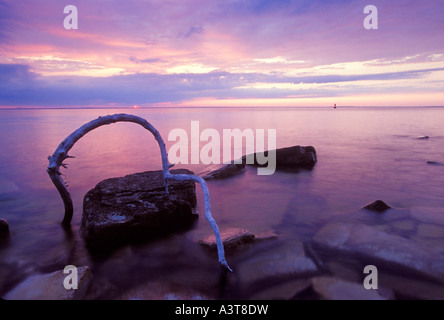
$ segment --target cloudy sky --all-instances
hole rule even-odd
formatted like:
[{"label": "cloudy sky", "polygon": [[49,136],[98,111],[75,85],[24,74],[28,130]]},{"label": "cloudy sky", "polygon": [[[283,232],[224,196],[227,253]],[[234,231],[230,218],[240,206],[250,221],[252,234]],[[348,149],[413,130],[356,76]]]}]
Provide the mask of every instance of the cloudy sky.
[{"label": "cloudy sky", "polygon": [[[442,0],[365,0],[175,0],[0,0],[0,107],[60,107],[227,106],[329,106],[335,104],[353,106],[444,106],[444,4]],[[368,30],[364,26],[364,7],[371,4],[378,8],[378,30]],[[66,5],[75,5],[78,10],[78,29],[66,30],[63,23],[66,16],[63,11]]]}]

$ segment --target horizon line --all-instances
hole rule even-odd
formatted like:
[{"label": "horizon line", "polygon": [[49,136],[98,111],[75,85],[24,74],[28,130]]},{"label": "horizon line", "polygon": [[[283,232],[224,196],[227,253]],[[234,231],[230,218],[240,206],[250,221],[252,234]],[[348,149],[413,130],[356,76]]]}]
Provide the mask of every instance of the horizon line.
[{"label": "horizon line", "polygon": [[[12,107],[14,106],[6,107],[0,106],[0,110],[62,110],[79,110],[116,109],[129,109],[133,110],[146,109],[253,109],[271,109],[275,108],[286,109],[309,108],[334,108],[334,105],[328,106],[136,106],[138,107],[130,106],[124,106],[114,107],[110,106],[102,107],[98,106],[76,107],[48,107],[40,106],[32,107],[34,106]],[[343,108],[412,108],[444,108],[444,105],[428,106],[388,106],[390,105],[382,106],[358,106],[348,105],[340,106],[336,105],[336,109]]]}]

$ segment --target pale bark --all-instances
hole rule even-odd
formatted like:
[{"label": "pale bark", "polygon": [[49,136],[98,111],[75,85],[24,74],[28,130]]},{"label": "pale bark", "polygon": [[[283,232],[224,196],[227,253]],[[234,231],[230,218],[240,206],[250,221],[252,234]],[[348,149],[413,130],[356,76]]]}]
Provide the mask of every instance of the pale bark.
[{"label": "pale bark", "polygon": [[219,230],[217,225],[211,214],[211,207],[208,187],[204,179],[198,176],[182,174],[173,174],[168,170],[173,166],[169,162],[165,144],[160,134],[149,122],[142,118],[133,115],[125,114],[114,114],[99,118],[87,123],[75,131],[60,143],[53,155],[48,157],[49,163],[47,171],[51,179],[61,196],[65,207],[65,215],[62,223],[65,227],[70,225],[73,214],[73,203],[69,192],[61,176],[60,166],[66,167],[63,161],[68,158],[74,158],[68,155],[68,153],[77,141],[89,132],[101,126],[119,122],[131,122],[139,124],[153,134],[159,146],[162,160],[162,169],[165,186],[165,192],[168,193],[167,180],[174,180],[184,181],[189,180],[199,183],[203,191],[205,203],[205,216],[213,230],[215,234],[217,243],[219,263],[224,270],[232,271],[225,260],[224,249]]}]

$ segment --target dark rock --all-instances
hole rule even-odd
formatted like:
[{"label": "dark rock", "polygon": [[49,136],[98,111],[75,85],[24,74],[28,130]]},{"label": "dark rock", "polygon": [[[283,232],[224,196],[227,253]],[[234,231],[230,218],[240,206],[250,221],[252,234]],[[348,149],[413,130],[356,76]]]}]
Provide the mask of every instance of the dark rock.
[{"label": "dark rock", "polygon": [[7,221],[8,220],[2,219],[0,219],[0,236],[9,234],[9,225]]},{"label": "dark rock", "polygon": [[438,166],[444,166],[444,163],[433,161],[427,161],[427,164]]},{"label": "dark rock", "polygon": [[[276,151],[276,170],[292,170],[301,168],[308,169],[312,169],[317,161],[317,157],[315,148],[311,146],[295,146],[273,150]],[[250,155],[244,156],[242,159],[244,163],[255,166],[260,167],[266,167],[268,164],[261,165],[257,160],[257,155],[262,155],[268,157],[269,150],[264,152],[257,153]],[[253,158],[252,164],[248,162],[249,157]]]},{"label": "dark rock", "polygon": [[238,174],[242,172],[245,167],[245,163],[241,163],[239,164],[232,162],[228,164],[221,164],[212,166],[203,172],[198,175],[202,176],[205,180],[216,179],[222,179],[231,177]]},{"label": "dark rock", "polygon": [[[239,246],[245,243],[248,243],[254,241],[255,237],[252,233],[248,231],[243,229],[232,228],[230,229],[221,231],[221,238],[225,249],[231,249]],[[215,236],[214,234],[202,240],[199,240],[198,243],[203,246],[212,249],[216,249],[217,245]]]},{"label": "dark rock", "polygon": [[[148,172],[138,173],[119,178],[108,179],[101,182],[84,196],[84,208],[81,227],[81,231],[88,244],[100,244],[126,241],[135,239],[140,240],[146,239],[190,226],[197,216],[192,212],[196,204],[195,183],[191,181],[169,181],[169,195],[165,191],[162,171],[150,171]],[[193,174],[190,170],[181,169],[170,171],[174,174]]]},{"label": "dark rock", "polygon": [[426,136],[421,136],[417,137],[417,139],[424,140],[430,139],[429,138],[429,136],[425,135]]},{"label": "dark rock", "polygon": [[387,211],[385,210],[391,209],[391,207],[387,205],[387,204],[380,200],[378,200],[374,202],[363,207],[363,209],[379,212],[381,213]]}]

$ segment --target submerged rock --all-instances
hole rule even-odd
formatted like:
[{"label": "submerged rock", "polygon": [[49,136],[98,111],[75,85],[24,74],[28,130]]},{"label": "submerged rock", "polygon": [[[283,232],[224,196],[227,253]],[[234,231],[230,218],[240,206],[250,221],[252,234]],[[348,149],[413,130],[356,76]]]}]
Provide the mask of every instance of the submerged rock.
[{"label": "submerged rock", "polygon": [[444,208],[438,207],[415,207],[410,209],[409,213],[411,218],[412,218],[421,222],[422,222],[444,226]]},{"label": "submerged rock", "polygon": [[240,173],[244,170],[245,166],[245,163],[241,163],[239,164],[232,162],[228,164],[224,164],[214,165],[208,168],[203,172],[198,175],[202,176],[205,180],[218,179],[222,179],[231,177],[236,175]]},{"label": "submerged rock", "polygon": [[291,278],[302,278],[316,273],[318,270],[315,264],[310,258],[305,255],[303,244],[298,242],[286,247],[281,247],[266,251],[240,264],[235,271],[239,276],[240,280],[249,291],[252,284],[262,284],[271,282],[276,283],[283,280],[287,281]]},{"label": "submerged rock", "polygon": [[250,300],[288,300],[293,299],[299,294],[311,287],[311,279],[295,279],[297,280],[285,281],[284,283],[266,288],[256,293],[249,297]]},{"label": "submerged rock", "polygon": [[[225,249],[231,249],[240,246],[240,245],[254,241],[255,235],[247,230],[235,228],[224,230],[221,231],[221,238]],[[199,244],[210,249],[216,249],[217,245],[215,236],[214,234],[204,239],[198,241]]]},{"label": "submerged rock", "polygon": [[[81,227],[82,234],[88,243],[97,245],[112,242],[120,242],[134,239],[147,238],[189,226],[195,220],[196,216],[193,212],[196,202],[195,184],[191,181],[169,181],[168,186],[169,194],[166,195],[162,171],[151,171],[129,175],[124,177],[104,180],[86,194],[84,198],[84,208]],[[170,171],[174,174],[193,174],[188,170],[181,169]]]},{"label": "submerged rock", "polygon": [[420,224],[417,229],[417,235],[424,238],[429,238],[444,239],[444,228],[443,226],[428,224]]},{"label": "submerged rock", "polygon": [[424,136],[418,136],[417,139],[424,140],[430,139],[428,138],[430,137],[426,135]]},{"label": "submerged rock", "polygon": [[411,240],[384,232],[370,226],[359,224],[335,223],[330,223],[323,227],[313,238],[315,245],[328,250],[337,255],[350,256],[365,263],[370,263],[378,267],[380,266],[397,272],[416,273],[428,278],[432,278],[442,282],[444,278],[444,256],[432,248],[428,246],[421,245]]},{"label": "submerged rock", "polygon": [[89,284],[92,278],[92,275],[88,266],[78,267],[78,289],[65,289],[64,284],[64,280],[68,275],[62,270],[47,274],[42,274],[30,276],[6,294],[3,298],[6,300],[78,300],[84,297],[88,289]]},{"label": "submerged rock", "polygon": [[389,206],[381,200],[378,200],[365,206],[362,208],[364,209],[377,212],[382,213],[389,209],[391,209],[391,207]]},{"label": "submerged rock", "polygon": [[[308,169],[312,169],[317,161],[317,157],[315,148],[311,146],[295,146],[273,150],[276,152],[276,170],[292,170],[301,168]],[[269,151],[255,153],[242,157],[243,162],[249,165],[260,167],[268,166],[270,164],[265,164],[263,165],[258,162],[257,155],[268,157]],[[251,156],[253,162],[249,164],[248,160]]]},{"label": "submerged rock", "polygon": [[329,300],[386,300],[393,299],[394,295],[392,291],[387,289],[369,290],[365,289],[362,283],[356,283],[343,280],[338,278],[326,277],[317,277],[312,279],[313,288],[315,292],[319,294],[322,299]]}]

